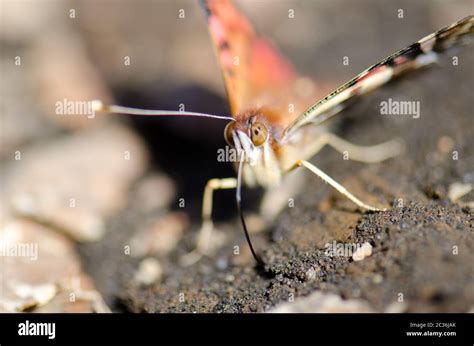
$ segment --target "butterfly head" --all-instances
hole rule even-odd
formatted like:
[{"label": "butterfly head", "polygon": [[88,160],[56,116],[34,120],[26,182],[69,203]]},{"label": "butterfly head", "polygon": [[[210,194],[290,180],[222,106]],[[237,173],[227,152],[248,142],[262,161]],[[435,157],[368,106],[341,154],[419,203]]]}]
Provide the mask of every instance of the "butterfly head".
[{"label": "butterfly head", "polygon": [[244,158],[252,164],[256,163],[263,153],[269,141],[269,130],[265,122],[256,114],[243,118],[237,119],[226,126],[224,133],[225,138],[228,144],[236,150],[239,158],[244,154]]}]

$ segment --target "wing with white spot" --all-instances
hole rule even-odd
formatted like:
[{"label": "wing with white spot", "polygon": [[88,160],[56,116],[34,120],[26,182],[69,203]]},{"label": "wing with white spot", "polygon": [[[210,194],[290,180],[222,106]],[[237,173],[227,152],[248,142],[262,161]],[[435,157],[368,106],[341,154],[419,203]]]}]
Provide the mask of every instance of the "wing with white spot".
[{"label": "wing with white spot", "polygon": [[430,35],[384,59],[378,63],[370,67],[326,96],[310,107],[287,127],[283,133],[286,138],[302,126],[309,124],[320,124],[341,111],[350,103],[359,97],[385,84],[396,77],[419,68],[430,64],[436,61],[438,53],[441,53],[456,45],[465,43],[471,38],[474,31],[474,16],[471,15]]}]

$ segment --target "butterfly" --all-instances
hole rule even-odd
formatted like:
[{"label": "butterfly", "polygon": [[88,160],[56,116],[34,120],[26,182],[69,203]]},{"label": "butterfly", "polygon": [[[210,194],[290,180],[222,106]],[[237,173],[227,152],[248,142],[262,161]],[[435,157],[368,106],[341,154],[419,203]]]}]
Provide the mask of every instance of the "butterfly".
[{"label": "butterfly", "polygon": [[206,253],[213,229],[212,212],[213,193],[220,189],[236,189],[236,201],[245,235],[253,256],[259,264],[263,263],[252,245],[241,206],[241,188],[243,183],[250,187],[260,186],[268,189],[281,184],[283,179],[297,168],[304,167],[323,180],[361,208],[378,212],[383,209],[364,203],[336,181],[309,161],[316,154],[325,146],[330,146],[342,153],[347,152],[350,159],[365,162],[379,162],[396,156],[402,152],[403,144],[396,140],[366,147],[355,145],[330,132],[326,122],[360,97],[400,76],[436,62],[439,54],[456,45],[464,44],[474,32],[474,16],[469,16],[426,37],[393,54],[368,68],[324,97],[317,84],[307,77],[300,75],[293,66],[277,49],[271,42],[258,34],[246,16],[229,0],[201,0],[210,33],[220,65],[231,110],[231,117],[191,112],[145,110],[95,103],[95,109],[102,112],[157,116],[193,116],[229,120],[224,132],[225,141],[237,152],[235,164],[237,177],[209,180],[204,190],[202,213],[203,222],[198,238],[196,249],[182,258],[185,264],[193,263]]}]

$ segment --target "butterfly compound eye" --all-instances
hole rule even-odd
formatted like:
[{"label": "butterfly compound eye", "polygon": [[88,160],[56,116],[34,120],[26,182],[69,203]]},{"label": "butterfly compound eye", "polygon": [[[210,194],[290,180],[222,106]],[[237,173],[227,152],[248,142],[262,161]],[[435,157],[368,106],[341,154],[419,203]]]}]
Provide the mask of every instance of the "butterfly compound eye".
[{"label": "butterfly compound eye", "polygon": [[255,122],[251,127],[251,137],[252,141],[255,146],[259,146],[263,144],[266,140],[268,136],[268,131],[265,125],[261,123],[257,122]]},{"label": "butterfly compound eye", "polygon": [[233,122],[231,122],[227,124],[224,130],[224,136],[227,143],[232,147],[234,147],[234,142],[233,138],[232,133],[233,132],[235,123]]}]

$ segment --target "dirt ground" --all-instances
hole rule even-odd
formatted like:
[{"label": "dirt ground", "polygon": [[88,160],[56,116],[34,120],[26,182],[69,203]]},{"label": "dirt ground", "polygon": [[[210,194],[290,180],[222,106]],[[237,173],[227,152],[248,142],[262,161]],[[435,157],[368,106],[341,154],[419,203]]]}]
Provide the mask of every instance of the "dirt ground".
[{"label": "dirt ground", "polygon": [[[184,119],[133,119],[107,120],[100,130],[117,121],[139,138],[134,153],[143,150],[150,163],[125,174],[120,207],[103,208],[104,231],[92,241],[72,238],[82,267],[112,312],[263,312],[267,311],[392,312],[474,312],[474,190],[456,199],[456,191],[474,184],[474,123],[472,102],[474,54],[472,45],[451,54],[438,65],[395,82],[368,96],[344,112],[337,127],[338,134],[355,143],[369,146],[398,136],[405,141],[406,151],[398,157],[378,164],[364,164],[342,159],[340,154],[326,147],[311,161],[363,200],[389,209],[382,212],[363,212],[314,176],[305,173],[304,190],[294,196],[294,206],[285,208],[273,222],[262,229],[255,214],[263,191],[244,190],[244,204],[252,232],[251,237],[265,264],[258,267],[249,252],[236,212],[234,191],[216,193],[216,237],[222,242],[213,253],[191,266],[180,266],[179,258],[192,249],[200,223],[201,194],[208,178],[234,176],[231,164],[215,162],[216,150],[224,145],[222,130],[225,124]],[[140,16],[149,17],[150,10],[146,5],[140,6],[115,40],[107,40],[110,28],[119,27],[127,10],[112,9],[108,18],[99,24],[94,20],[104,9],[93,15],[89,7],[83,4],[82,11],[90,16],[82,19],[78,29],[84,40],[88,59],[100,73],[106,93],[100,87],[96,94],[113,97],[117,103],[146,108],[171,109],[183,101],[189,109],[222,114],[228,111],[216,67],[189,68],[189,56],[181,58],[183,50],[204,46],[195,56],[200,65],[213,58],[203,23],[191,16],[191,26],[174,30],[164,10],[155,33],[150,27],[154,21],[142,20],[131,32],[127,31]],[[270,34],[301,70],[332,85],[340,84],[378,59],[467,14],[468,2],[458,1],[450,6],[426,1],[391,4],[365,1],[350,11],[340,11],[353,3],[338,1],[331,4],[316,2],[304,15],[294,37],[289,30],[278,30],[278,12],[291,6],[284,2],[269,11],[269,18],[258,22],[258,28]],[[42,122],[20,142],[23,149],[47,142],[60,144],[71,132]],[[143,48],[155,44],[150,55],[146,48],[137,49],[136,57],[140,62],[132,72],[124,72],[103,58],[104,52],[125,51],[139,42]],[[420,101],[421,117],[380,115],[380,103],[389,99]],[[326,244],[363,246],[371,251],[360,261],[354,253],[329,255]],[[320,29],[325,25],[338,28],[324,31],[325,35],[307,30],[314,14],[321,20]],[[196,30],[196,37],[179,45],[163,39],[168,35],[184,37],[190,30]],[[120,166],[113,165],[114,171],[100,181],[116,185],[114,177],[122,178]],[[242,7],[257,19],[264,6],[244,3]],[[332,62],[347,54],[354,61],[346,68]],[[398,8],[404,8],[407,15],[403,24],[393,19]],[[76,137],[82,138],[81,125],[72,129]],[[347,25],[365,25],[349,34]],[[109,168],[105,165],[94,169],[99,176]],[[190,14],[196,9],[184,1],[183,5]],[[459,57],[459,65],[452,66],[451,55]],[[336,14],[345,27],[330,21]],[[13,165],[1,152],[5,168]],[[51,226],[54,222],[40,218],[42,225]],[[298,3],[296,9],[305,9],[305,3]],[[182,5],[166,4],[167,9]],[[120,147],[120,139],[113,146]]]}]

